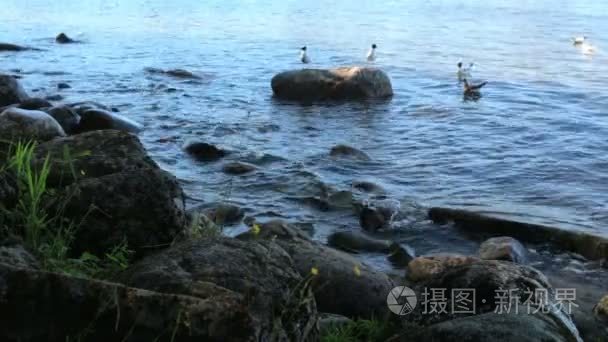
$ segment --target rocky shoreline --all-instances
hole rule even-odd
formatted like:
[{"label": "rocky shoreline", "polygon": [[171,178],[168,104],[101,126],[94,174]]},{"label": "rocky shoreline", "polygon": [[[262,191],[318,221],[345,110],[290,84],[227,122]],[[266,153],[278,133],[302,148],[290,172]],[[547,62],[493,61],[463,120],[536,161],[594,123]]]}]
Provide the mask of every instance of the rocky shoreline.
[{"label": "rocky shoreline", "polygon": [[[398,211],[361,202],[353,205],[361,225],[361,231],[333,233],[327,245],[315,240],[302,228],[281,220],[258,222],[255,217],[245,217],[238,207],[218,205],[186,210],[185,195],[178,181],[152,161],[136,135],[142,126],[101,103],[54,104],[45,99],[30,98],[16,78],[0,74],[0,155],[4,165],[0,180],[1,229],[0,234],[0,320],[6,323],[0,330],[0,339],[7,341],[64,341],[69,338],[90,341],[135,341],[314,341],[322,339],[327,330],[328,313],[337,324],[359,319],[374,319],[394,324],[393,340],[484,341],[496,339],[515,341],[576,341],[600,339],[608,335],[608,300],[597,298],[598,306],[587,315],[596,322],[581,329],[576,320],[551,296],[546,304],[534,296],[535,309],[550,308],[530,314],[496,313],[497,306],[487,302],[499,290],[516,289],[553,294],[557,291],[542,273],[527,264],[527,243],[549,242],[557,249],[571,251],[594,261],[608,258],[608,241],[599,237],[510,221],[459,210],[431,208],[428,218],[439,223],[453,222],[459,228],[490,237],[481,244],[478,255],[415,255],[412,246],[377,239],[368,234],[388,227]],[[339,86],[323,72],[319,74],[328,84],[326,94],[310,93],[310,84],[301,85],[303,90],[287,84],[305,76],[309,83],[310,71],[280,75],[273,83],[273,90],[287,88],[286,99],[361,97],[371,92],[356,89],[349,83]],[[446,300],[452,300],[453,289],[476,288],[473,313],[456,315],[443,312],[423,313],[420,296],[427,288],[446,289]],[[419,305],[408,315],[395,315],[386,303],[394,287],[406,285],[418,294]],[[403,276],[396,277],[377,270],[351,255],[364,250],[384,254]],[[231,153],[209,144],[195,143],[184,148],[192,157],[203,161],[218,160]],[[54,244],[29,234],[37,227],[53,238],[66,236],[62,227],[66,221],[71,229],[61,258],[47,252]],[[30,159],[26,159],[30,177],[23,181],[15,164],[19,143],[34,143]],[[332,158],[370,159],[365,153],[348,146],[336,146],[329,152]],[[234,237],[223,237],[218,226],[244,220],[250,230]],[[222,171],[237,175],[255,171],[255,166],[244,163],[229,163]],[[36,181],[43,182],[45,188],[37,199],[28,192]],[[371,95],[386,96],[393,93],[389,86],[372,87]],[[25,215],[33,210],[44,214],[41,225]],[[376,191],[374,184],[359,184],[360,188]],[[92,264],[105,272],[86,273]],[[114,265],[119,258],[119,267],[106,268],[105,260]],[[116,254],[118,246],[129,253]],[[74,264],[85,270],[73,271]],[[373,73],[373,79],[386,80]],[[523,305],[524,297],[515,299]]]}]

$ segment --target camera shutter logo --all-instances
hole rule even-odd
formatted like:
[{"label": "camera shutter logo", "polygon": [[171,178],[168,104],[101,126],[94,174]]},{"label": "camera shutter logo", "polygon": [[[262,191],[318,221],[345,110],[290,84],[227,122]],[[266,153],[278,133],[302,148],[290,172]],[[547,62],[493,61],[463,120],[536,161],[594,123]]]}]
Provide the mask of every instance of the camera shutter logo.
[{"label": "camera shutter logo", "polygon": [[389,293],[387,297],[387,303],[389,310],[398,315],[406,315],[412,312],[415,308],[417,304],[417,298],[415,292],[411,289],[407,287],[403,286],[399,286],[392,289]]}]

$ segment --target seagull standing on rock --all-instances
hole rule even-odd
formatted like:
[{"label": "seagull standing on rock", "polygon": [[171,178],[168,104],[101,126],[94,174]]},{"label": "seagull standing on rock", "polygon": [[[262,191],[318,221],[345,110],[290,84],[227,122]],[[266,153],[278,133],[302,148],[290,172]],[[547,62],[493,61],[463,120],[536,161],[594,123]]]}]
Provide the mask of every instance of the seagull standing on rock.
[{"label": "seagull standing on rock", "polygon": [[301,62],[305,64],[307,64],[311,62],[311,61],[307,54],[307,47],[305,46],[301,48],[300,57]]},{"label": "seagull standing on rock", "polygon": [[367,56],[367,60],[368,62],[372,62],[376,60],[376,50],[377,46],[376,44],[372,44],[371,48],[368,53]]}]

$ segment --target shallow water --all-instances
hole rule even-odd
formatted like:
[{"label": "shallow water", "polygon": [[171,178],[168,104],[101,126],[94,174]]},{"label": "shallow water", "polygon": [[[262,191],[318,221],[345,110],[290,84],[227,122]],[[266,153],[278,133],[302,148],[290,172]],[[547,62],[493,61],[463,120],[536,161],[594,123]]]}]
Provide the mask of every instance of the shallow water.
[{"label": "shallow water", "polygon": [[[47,49],[43,52],[0,53],[0,70],[21,69],[24,85],[35,95],[63,94],[67,101],[96,100],[116,108],[147,127],[140,136],[156,161],[179,177],[193,202],[227,200],[244,205],[251,214],[279,215],[293,220],[314,223],[321,237],[332,229],[347,229],[358,224],[350,212],[320,212],[297,198],[350,189],[353,180],[371,180],[387,189],[389,197],[412,209],[412,222],[422,221],[420,208],[434,205],[466,207],[608,236],[608,124],[605,110],[608,106],[608,5],[595,1],[420,1],[366,1],[356,4],[346,1],[201,1],[182,0],[84,1],[4,0],[0,14],[0,40]],[[314,67],[361,64],[370,43],[379,44],[377,65],[390,73],[396,96],[389,102],[373,103],[296,105],[273,100],[269,85],[271,76],[280,71],[299,67],[298,48],[307,44]],[[188,140],[210,141],[237,152],[227,160],[245,160],[259,165],[258,173],[240,177],[223,175],[220,163],[203,164],[191,160],[181,149]],[[474,79],[490,81],[480,102],[464,102],[455,75],[455,63],[460,60],[477,62]],[[362,149],[372,157],[372,162],[343,162],[326,157],[330,147],[343,142]],[[144,73],[143,67],[184,68],[202,76],[202,81],[188,81]],[[571,36],[580,34],[591,37],[597,53],[588,56],[568,42]],[[58,46],[53,43],[53,37],[62,30],[85,44]],[[57,91],[57,82],[68,82],[73,88]],[[170,142],[158,142],[163,137],[174,137]]]}]

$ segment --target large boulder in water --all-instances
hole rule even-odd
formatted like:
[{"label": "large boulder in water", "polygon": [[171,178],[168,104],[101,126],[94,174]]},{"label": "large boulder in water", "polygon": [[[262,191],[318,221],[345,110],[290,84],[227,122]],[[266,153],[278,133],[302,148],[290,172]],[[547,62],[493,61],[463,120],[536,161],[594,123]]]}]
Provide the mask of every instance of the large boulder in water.
[{"label": "large boulder in water", "polygon": [[317,333],[317,312],[314,300],[302,277],[297,272],[289,255],[273,241],[246,242],[231,238],[219,237],[184,242],[151,256],[147,257],[133,265],[120,277],[125,284],[160,292],[181,294],[197,297],[208,298],[208,288],[221,289],[235,293],[247,299],[246,310],[251,321],[241,327],[238,331],[248,331],[246,341],[314,341]]},{"label": "large boulder in water", "polygon": [[274,94],[279,98],[291,100],[353,99],[380,98],[392,96],[393,92],[390,78],[382,71],[375,68],[353,67],[344,67],[330,70],[320,69],[306,69],[283,72],[273,77],[271,83]]},{"label": "large boulder in water", "polygon": [[201,292],[198,297],[182,295],[161,293],[129,287],[119,284],[33,270],[0,263],[0,320],[2,324],[0,331],[0,340],[9,342],[59,341],[77,340],[100,341],[258,341],[253,333],[258,329],[248,310],[247,298],[226,289],[200,286]]},{"label": "large boulder in water", "polygon": [[53,106],[52,105],[48,100],[40,98],[29,98],[24,100],[16,106],[19,108],[29,110],[40,110],[46,108]]},{"label": "large boulder in water", "polygon": [[26,110],[12,107],[5,110],[0,114],[0,138],[4,140],[27,140],[46,141],[57,137],[61,137],[66,135],[62,128],[56,120],[45,112],[39,111]]},{"label": "large boulder in water", "polygon": [[9,105],[19,103],[27,99],[28,95],[19,83],[15,78],[9,75],[0,74],[0,107],[8,106]]},{"label": "large boulder in water", "polygon": [[354,318],[368,318],[375,317],[380,318],[387,314],[386,296],[393,287],[393,283],[387,275],[361,262],[349,254],[330,248],[312,240],[304,233],[282,221],[276,220],[257,226],[260,231],[250,231],[238,236],[239,239],[256,241],[260,239],[269,239],[275,241],[286,250],[293,260],[296,268],[302,276],[309,276],[313,267],[317,274],[314,278],[312,284],[319,311],[329,313],[338,314]]}]

